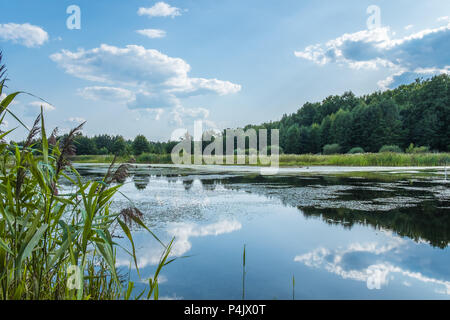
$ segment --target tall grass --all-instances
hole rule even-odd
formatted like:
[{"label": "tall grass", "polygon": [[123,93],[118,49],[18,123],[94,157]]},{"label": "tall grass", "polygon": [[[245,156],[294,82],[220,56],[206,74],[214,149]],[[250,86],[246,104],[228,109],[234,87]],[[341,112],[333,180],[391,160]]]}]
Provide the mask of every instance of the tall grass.
[{"label": "tall grass", "polygon": [[363,154],[351,154],[329,155],[314,155],[310,154],[302,155],[280,155],[280,166],[286,166],[325,165],[346,166],[443,166],[450,163],[450,153],[435,153],[413,154],[385,153],[367,153]]},{"label": "tall grass", "polygon": [[[116,268],[116,252],[121,249],[114,239],[113,227],[119,227],[130,243],[129,253],[139,274],[134,242],[126,220],[131,221],[150,231],[140,219],[140,211],[131,204],[129,208],[120,212],[112,212],[110,205],[113,197],[122,186],[119,182],[127,175],[127,165],[122,165],[114,172],[111,166],[102,181],[84,181],[79,174],[71,165],[68,159],[74,152],[73,139],[82,126],[73,129],[63,141],[56,141],[56,130],[47,138],[42,110],[31,128],[23,146],[7,144],[4,139],[11,131],[0,133],[0,295],[0,299],[107,299],[130,298],[134,283],[129,283],[125,292],[123,279]],[[8,108],[18,93],[9,95],[0,102],[0,125],[7,112],[23,124]],[[147,298],[157,298],[157,277],[150,282],[150,289]],[[162,243],[164,254],[157,270],[173,260],[167,261],[171,245],[165,247]],[[70,269],[80,271],[78,285],[72,286],[70,280]],[[63,192],[59,184],[63,177],[71,184],[71,192]],[[33,149],[33,143],[39,135],[42,142],[42,149]],[[4,80],[0,84],[0,96],[3,90]]]},{"label": "tall grass", "polygon": [[[393,153],[386,152],[382,153],[341,154],[331,155],[322,155],[304,154],[300,155],[286,154],[279,155],[279,162],[280,166],[331,166],[411,166],[443,166],[450,164],[450,153],[419,153],[415,154],[401,153]],[[172,162],[170,154],[150,154],[146,153],[141,155],[136,158],[136,163],[149,164],[171,164]],[[78,156],[71,158],[75,162],[105,163],[110,162],[113,156]],[[245,164],[249,165],[249,159],[247,156]],[[233,163],[237,164],[237,155]],[[192,163],[194,163],[194,158],[192,155]],[[257,165],[262,165],[258,160]],[[224,159],[224,165],[226,164]]]}]

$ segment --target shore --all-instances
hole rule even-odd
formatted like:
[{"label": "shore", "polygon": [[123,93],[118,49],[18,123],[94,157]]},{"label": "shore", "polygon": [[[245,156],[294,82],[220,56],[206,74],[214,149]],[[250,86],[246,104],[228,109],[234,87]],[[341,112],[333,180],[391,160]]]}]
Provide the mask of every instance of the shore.
[{"label": "shore", "polygon": [[[279,157],[279,167],[294,167],[317,166],[337,166],[360,167],[434,167],[450,165],[450,153],[425,153],[417,154],[395,153],[366,153],[362,154],[317,155],[308,154],[300,155],[291,155],[281,154]],[[136,163],[145,164],[170,164],[172,163],[170,154],[145,154],[135,157],[126,156],[122,157],[118,157],[117,162],[126,162],[133,158]],[[113,160],[114,156],[110,155],[84,155],[72,157],[71,161],[75,163],[109,163]],[[235,163],[237,163],[237,157],[235,157]],[[246,164],[249,163],[247,158]]]}]

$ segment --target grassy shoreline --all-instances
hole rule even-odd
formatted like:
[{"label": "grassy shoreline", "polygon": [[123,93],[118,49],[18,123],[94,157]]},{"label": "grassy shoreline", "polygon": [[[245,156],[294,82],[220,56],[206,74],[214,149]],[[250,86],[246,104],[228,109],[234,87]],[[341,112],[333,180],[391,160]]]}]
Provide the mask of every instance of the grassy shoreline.
[{"label": "grassy shoreline", "polygon": [[[280,155],[280,167],[318,166],[389,166],[393,167],[408,166],[414,167],[419,166],[444,166],[450,164],[450,153],[425,153],[417,154],[395,153],[367,153],[363,154],[318,155],[307,154],[301,155]],[[147,164],[172,164],[170,154],[143,154],[135,158],[136,163]],[[75,163],[110,163],[114,157],[111,155],[85,155],[72,157],[70,160]],[[130,157],[120,157],[117,162],[124,162],[128,161]]]}]

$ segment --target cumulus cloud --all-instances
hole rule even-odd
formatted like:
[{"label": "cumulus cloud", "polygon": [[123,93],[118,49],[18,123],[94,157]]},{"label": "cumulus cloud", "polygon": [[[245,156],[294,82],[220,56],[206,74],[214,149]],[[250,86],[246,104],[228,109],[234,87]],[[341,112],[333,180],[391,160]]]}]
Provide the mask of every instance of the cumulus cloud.
[{"label": "cumulus cloud", "polygon": [[194,78],[189,77],[190,65],[182,59],[168,56],[155,49],[147,49],[142,46],[134,45],[129,45],[123,48],[103,44],[99,47],[89,50],[80,49],[75,52],[63,50],[50,56],[67,73],[79,78],[103,84],[103,86],[87,87],[78,92],[88,99],[111,99],[124,102],[132,109],[167,108],[181,106],[180,98],[197,95],[210,94],[226,95],[241,91],[241,86],[230,82],[216,79]]},{"label": "cumulus cloud", "polygon": [[0,123],[0,130],[5,129],[7,129],[9,125],[8,121],[4,120]]},{"label": "cumulus cloud", "polygon": [[[170,255],[171,256],[182,256],[188,252],[192,247],[191,239],[194,238],[210,236],[217,236],[234,232],[242,228],[242,224],[235,220],[222,220],[214,223],[203,225],[191,223],[172,223],[167,230],[168,236],[175,239]],[[150,265],[154,265],[158,264],[163,250],[152,244],[138,249],[138,268],[144,268]],[[119,266],[130,266],[130,258],[124,259],[118,258],[116,265]]]},{"label": "cumulus cloud", "polygon": [[204,108],[198,107],[200,108],[186,108],[182,106],[177,107],[172,110],[171,115],[172,113],[174,123],[178,125],[183,125],[183,123],[187,122],[191,122],[195,120],[204,120],[209,117],[209,110]]},{"label": "cumulus cloud", "polygon": [[179,16],[181,15],[181,11],[179,8],[170,6],[170,5],[164,2],[157,2],[156,4],[149,8],[141,7],[138,11],[138,15],[142,16],[145,15],[149,17],[169,17],[174,18],[175,16]]},{"label": "cumulus cloud", "polygon": [[79,78],[104,83],[118,83],[130,85],[143,84],[155,84],[162,85],[171,78],[186,77],[191,67],[183,60],[179,58],[172,58],[154,49],[147,49],[141,46],[135,45],[129,45],[123,48],[103,44],[98,48],[90,50],[79,49],[76,53],[68,50],[63,50],[50,56],[53,61],[54,61],[68,73]]},{"label": "cumulus cloud", "polygon": [[[378,290],[388,285],[389,279],[389,275],[396,273],[401,275],[407,279],[414,280],[425,283],[431,283],[438,287],[439,291],[444,294],[450,295],[450,282],[425,275],[423,273],[407,270],[402,267],[401,247],[405,245],[405,241],[399,238],[393,238],[392,241],[384,245],[380,245],[377,243],[370,243],[364,244],[356,243],[350,244],[347,248],[343,249],[330,250],[325,248],[318,248],[310,252],[295,257],[294,261],[301,263],[312,268],[322,268],[345,279],[350,279],[365,282],[369,290],[377,289]],[[398,266],[391,262],[393,260],[397,260]],[[411,258],[406,255],[403,259],[407,260]]]},{"label": "cumulus cloud", "polygon": [[41,106],[43,109],[43,111],[51,111],[55,110],[55,107],[52,105],[51,104],[40,101],[33,101],[35,102],[31,102],[27,105],[33,108],[36,108],[40,110]]},{"label": "cumulus cloud", "polygon": [[201,225],[190,223],[178,223],[174,224],[168,231],[171,236],[175,237],[175,242],[173,248],[174,253],[176,256],[180,256],[184,254],[190,250],[192,246],[190,239],[194,237],[217,236],[223,234],[231,233],[238,230],[242,229],[242,224],[235,220],[225,220],[206,225]]},{"label": "cumulus cloud", "polygon": [[[319,65],[325,65],[329,63],[336,63],[349,66],[354,69],[377,69],[382,66],[391,69],[396,75],[390,77],[398,76],[407,72],[419,74],[418,70],[426,69],[446,73],[449,67],[448,53],[450,49],[450,23],[448,25],[432,29],[426,29],[402,38],[395,38],[389,27],[384,27],[345,34],[324,44],[316,44],[308,46],[304,50],[294,52],[295,56],[311,61]],[[383,83],[395,83],[386,79]]]},{"label": "cumulus cloud", "polygon": [[[17,100],[15,98],[12,102],[11,100],[10,106],[15,105],[17,105],[21,103]],[[0,102],[8,96],[4,93],[3,92],[0,96]]]},{"label": "cumulus cloud", "polygon": [[97,101],[99,100],[117,102],[125,102],[134,101],[135,97],[134,93],[129,90],[121,88],[100,86],[93,86],[91,87],[86,87],[77,91],[79,95],[86,99]]},{"label": "cumulus cloud", "polygon": [[84,118],[78,117],[71,117],[67,119],[67,122],[71,123],[80,124],[86,121]]},{"label": "cumulus cloud", "polygon": [[140,34],[149,38],[162,38],[166,36],[166,32],[164,30],[158,29],[144,29],[140,30],[135,31]]},{"label": "cumulus cloud", "polygon": [[159,121],[164,112],[164,109],[160,108],[156,108],[158,109],[146,109],[147,112],[154,116],[154,120]]},{"label": "cumulus cloud", "polygon": [[24,114],[24,116],[31,117],[33,117],[37,116],[40,112],[42,106],[43,111],[46,112],[50,112],[56,109],[55,108],[55,107],[51,104],[40,101],[34,101],[25,105]]},{"label": "cumulus cloud", "polygon": [[22,24],[10,23],[5,24],[0,24],[0,39],[6,41],[11,41],[23,45],[27,47],[37,47],[42,45],[48,41],[49,37],[48,33],[40,27],[32,25],[28,23]]}]

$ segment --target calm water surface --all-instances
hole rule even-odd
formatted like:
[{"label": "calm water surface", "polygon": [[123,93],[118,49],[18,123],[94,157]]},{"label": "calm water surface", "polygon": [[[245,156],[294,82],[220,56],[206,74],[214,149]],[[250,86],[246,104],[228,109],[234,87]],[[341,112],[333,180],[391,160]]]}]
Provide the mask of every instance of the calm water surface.
[{"label": "calm water surface", "polygon": [[[260,176],[257,172],[196,170],[185,168],[139,166],[133,169],[122,190],[145,215],[144,220],[163,241],[168,242],[175,236],[174,256],[185,256],[164,268],[160,280],[160,297],[167,299],[242,299],[242,253],[246,244],[245,299],[293,299],[331,299],[450,299],[450,253],[448,247],[450,236],[450,184],[446,183],[441,172],[435,172],[429,177],[416,176],[393,179],[395,173],[378,173],[379,177],[339,177],[322,173],[309,174],[286,172],[276,176]],[[132,278],[136,283],[136,293],[145,287],[148,278],[152,276],[161,253],[161,247],[148,233],[135,228],[134,233],[142,281],[132,267]],[[97,179],[105,173],[106,167],[101,165],[77,165],[79,172],[88,179]],[[117,263],[125,273],[130,266],[130,257],[119,252]],[[129,206],[129,201],[118,195],[113,205],[117,210]],[[295,288],[291,282],[295,276]]]}]

